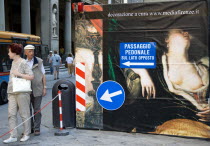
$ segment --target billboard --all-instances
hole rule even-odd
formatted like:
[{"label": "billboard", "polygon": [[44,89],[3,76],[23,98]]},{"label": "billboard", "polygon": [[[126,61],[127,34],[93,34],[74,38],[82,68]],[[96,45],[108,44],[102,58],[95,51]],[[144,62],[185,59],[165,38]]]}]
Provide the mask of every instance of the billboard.
[{"label": "billboard", "polygon": [[[80,93],[80,77],[77,81],[77,91],[78,107],[83,103],[84,109],[77,111],[77,127],[132,132],[137,132],[161,134],[196,137],[210,138],[209,130],[210,118],[210,113],[208,101],[209,87],[209,63],[208,40],[208,13],[206,1],[183,1],[181,2],[168,2],[148,3],[87,6],[84,7],[84,14],[78,14],[75,24],[76,63],[84,63],[84,70],[85,74],[84,79],[85,83],[83,88],[84,94]],[[80,102],[81,97],[84,102]]]}]

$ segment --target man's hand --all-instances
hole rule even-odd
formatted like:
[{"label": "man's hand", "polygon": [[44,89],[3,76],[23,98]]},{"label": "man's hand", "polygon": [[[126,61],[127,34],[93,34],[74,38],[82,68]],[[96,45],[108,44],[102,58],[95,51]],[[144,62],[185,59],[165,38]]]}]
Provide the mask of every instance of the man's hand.
[{"label": "man's hand", "polygon": [[200,117],[200,119],[198,120],[206,122],[210,122],[210,111],[209,107],[205,107],[207,108],[202,109],[200,113],[199,111],[196,115]]}]

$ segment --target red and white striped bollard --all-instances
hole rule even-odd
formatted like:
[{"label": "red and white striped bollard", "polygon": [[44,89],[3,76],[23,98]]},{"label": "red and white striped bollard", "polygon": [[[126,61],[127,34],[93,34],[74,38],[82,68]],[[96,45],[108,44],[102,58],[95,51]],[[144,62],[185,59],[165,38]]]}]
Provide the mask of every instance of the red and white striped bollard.
[{"label": "red and white striped bollard", "polygon": [[63,122],[62,107],[62,103],[61,92],[59,89],[58,93],[58,97],[59,101],[58,100],[59,108],[59,114],[60,126],[60,130],[53,135],[57,136],[64,136],[69,135],[69,132],[63,130]]},{"label": "red and white striped bollard", "polygon": [[60,130],[63,130],[63,121],[62,108],[62,103],[61,96],[61,92],[59,89],[58,93],[59,101],[59,110],[60,124]]}]

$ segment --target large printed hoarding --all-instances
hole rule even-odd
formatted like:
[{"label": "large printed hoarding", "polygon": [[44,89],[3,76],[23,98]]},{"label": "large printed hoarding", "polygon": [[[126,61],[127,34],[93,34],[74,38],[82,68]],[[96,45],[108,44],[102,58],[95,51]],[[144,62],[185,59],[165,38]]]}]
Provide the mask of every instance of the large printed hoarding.
[{"label": "large printed hoarding", "polygon": [[[82,111],[77,110],[77,127],[82,128],[88,128],[134,132],[141,132],[172,135],[196,137],[210,138],[209,130],[210,118],[210,114],[209,105],[207,101],[209,90],[209,63],[208,40],[208,26],[207,5],[206,1],[186,1],[182,2],[169,2],[147,3],[131,4],[87,6],[84,7],[85,13],[76,20],[76,30],[75,34],[76,44],[76,62],[85,64],[85,97],[83,98],[85,102],[85,109]],[[125,101],[123,105],[115,110],[110,110],[100,105],[96,99],[103,99],[98,97],[97,90],[100,85],[107,81],[114,81],[120,84],[123,88],[125,92]],[[120,96],[121,91],[106,91],[106,93],[111,99],[104,101],[116,103],[114,99]],[[82,95],[77,87],[77,94]]]}]

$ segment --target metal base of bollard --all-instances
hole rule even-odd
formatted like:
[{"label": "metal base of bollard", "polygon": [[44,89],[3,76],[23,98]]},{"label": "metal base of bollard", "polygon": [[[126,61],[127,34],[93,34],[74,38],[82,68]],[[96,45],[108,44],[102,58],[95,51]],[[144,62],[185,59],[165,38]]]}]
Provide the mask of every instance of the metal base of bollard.
[{"label": "metal base of bollard", "polygon": [[59,130],[59,131],[54,133],[55,136],[65,136],[69,135],[69,132],[64,130]]}]

